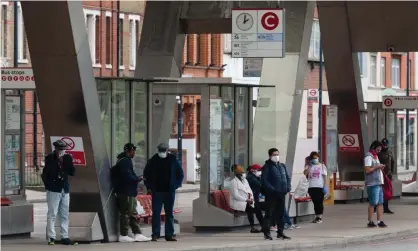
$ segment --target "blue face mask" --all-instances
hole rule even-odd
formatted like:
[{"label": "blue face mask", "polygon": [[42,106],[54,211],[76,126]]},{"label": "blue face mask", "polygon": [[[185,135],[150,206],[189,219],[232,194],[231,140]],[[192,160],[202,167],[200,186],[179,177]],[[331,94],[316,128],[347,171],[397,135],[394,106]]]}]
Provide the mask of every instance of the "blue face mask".
[{"label": "blue face mask", "polygon": [[319,160],[317,159],[313,159],[312,158],[311,163],[315,165],[319,163]]}]

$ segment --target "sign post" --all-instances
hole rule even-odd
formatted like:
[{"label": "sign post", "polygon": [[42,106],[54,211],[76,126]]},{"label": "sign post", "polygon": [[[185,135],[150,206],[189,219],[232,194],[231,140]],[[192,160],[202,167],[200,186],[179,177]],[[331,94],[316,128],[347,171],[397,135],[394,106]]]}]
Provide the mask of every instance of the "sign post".
[{"label": "sign post", "polygon": [[53,142],[60,140],[64,141],[67,145],[67,149],[65,150],[65,154],[68,154],[72,156],[74,165],[84,166],[86,165],[86,161],[83,142],[82,137],[61,136],[52,136],[50,137],[51,141],[52,149],[54,149]]},{"label": "sign post", "polygon": [[418,109],[418,97],[414,96],[385,96],[383,97],[382,98],[382,108],[385,109]]},{"label": "sign post", "polygon": [[285,56],[285,39],[284,32],[285,28],[284,17],[284,10],[279,8],[268,8],[264,9],[251,8],[247,9],[232,9],[232,58],[281,58]]}]

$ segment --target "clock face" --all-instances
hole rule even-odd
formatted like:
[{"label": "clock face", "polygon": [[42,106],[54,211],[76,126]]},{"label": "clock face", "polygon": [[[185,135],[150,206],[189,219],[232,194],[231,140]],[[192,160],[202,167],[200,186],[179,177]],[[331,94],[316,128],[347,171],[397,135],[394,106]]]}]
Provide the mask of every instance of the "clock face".
[{"label": "clock face", "polygon": [[236,22],[237,28],[243,31],[247,31],[251,29],[253,27],[254,23],[253,17],[250,14],[246,13],[242,13],[237,17]]}]

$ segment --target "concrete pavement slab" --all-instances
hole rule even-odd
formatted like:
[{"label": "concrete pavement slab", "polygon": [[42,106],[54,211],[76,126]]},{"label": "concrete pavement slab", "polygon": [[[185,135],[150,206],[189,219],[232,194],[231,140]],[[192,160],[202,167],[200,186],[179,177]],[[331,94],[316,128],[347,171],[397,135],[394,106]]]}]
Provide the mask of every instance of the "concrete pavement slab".
[{"label": "concrete pavement slab", "polygon": [[[250,234],[248,228],[234,230],[229,232],[195,233],[191,221],[191,210],[186,210],[186,215],[179,215],[179,219],[182,225],[182,232],[178,237],[179,241],[175,243],[162,241],[154,243],[140,243],[124,244],[120,243],[80,245],[70,248],[78,250],[95,251],[104,251],[122,249],[137,249],[149,251],[164,251],[168,250],[183,251],[218,251],[229,250],[243,251],[304,250],[327,247],[343,247],[348,245],[365,243],[410,236],[418,236],[418,216],[417,212],[418,198],[409,198],[391,202],[391,206],[396,215],[385,215],[384,221],[388,224],[388,228],[382,229],[376,228],[372,229],[366,228],[367,219],[366,212],[367,204],[355,204],[326,206],[324,220],[322,224],[303,223],[300,229],[286,232],[293,239],[289,241],[276,240],[272,241],[265,241],[261,234]],[[46,247],[44,238],[34,238],[26,240],[2,240],[2,251],[24,251],[29,250],[42,251],[46,248],[52,251],[69,247],[63,247],[59,245],[52,247]]]}]

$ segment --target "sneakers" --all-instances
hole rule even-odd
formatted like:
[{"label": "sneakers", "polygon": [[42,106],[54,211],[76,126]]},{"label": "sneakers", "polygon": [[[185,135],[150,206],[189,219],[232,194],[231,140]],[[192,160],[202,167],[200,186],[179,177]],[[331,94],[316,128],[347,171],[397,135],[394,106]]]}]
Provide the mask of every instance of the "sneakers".
[{"label": "sneakers", "polygon": [[383,221],[379,221],[381,222],[378,222],[377,226],[381,228],[384,228],[388,227]]},{"label": "sneakers", "polygon": [[250,233],[260,233],[262,232],[258,229],[254,227],[252,227],[250,231]]},{"label": "sneakers", "polygon": [[137,242],[147,242],[152,240],[152,238],[147,237],[142,234],[136,234],[134,238],[134,241]]},{"label": "sneakers", "polygon": [[123,235],[119,236],[119,242],[126,243],[134,242],[136,241],[132,238],[128,236],[121,236]]},{"label": "sneakers", "polygon": [[172,237],[166,237],[165,240],[169,242],[177,242],[177,239],[176,239]]},{"label": "sneakers", "polygon": [[369,224],[368,222],[367,227],[372,228],[377,227],[377,226],[373,221],[369,221]]},{"label": "sneakers", "polygon": [[158,241],[159,237],[160,236],[157,236],[153,235],[151,241],[155,242]]},{"label": "sneakers", "polygon": [[288,240],[292,239],[291,238],[287,236],[283,233],[277,233],[277,239]]},{"label": "sneakers", "polygon": [[294,229],[293,225],[285,224],[284,227],[284,229],[289,230],[293,230]]},{"label": "sneakers", "polygon": [[394,212],[390,210],[384,210],[384,214],[394,214]]},{"label": "sneakers", "polygon": [[272,236],[271,236],[270,232],[264,232],[264,239],[267,240],[273,240]]},{"label": "sneakers", "polygon": [[322,219],[320,217],[316,217],[314,221],[311,223],[316,223],[314,224],[318,223],[322,223]]},{"label": "sneakers", "polygon": [[270,229],[270,231],[277,231],[277,227],[275,226],[271,226]]},{"label": "sneakers", "polygon": [[294,224],[291,226],[295,229],[300,229],[300,226],[295,224]]},{"label": "sneakers", "polygon": [[48,241],[48,245],[55,245],[55,239],[53,238],[49,238]]},{"label": "sneakers", "polygon": [[66,245],[78,245],[78,243],[73,241],[72,240],[68,238],[65,238],[61,240],[61,244]]}]

